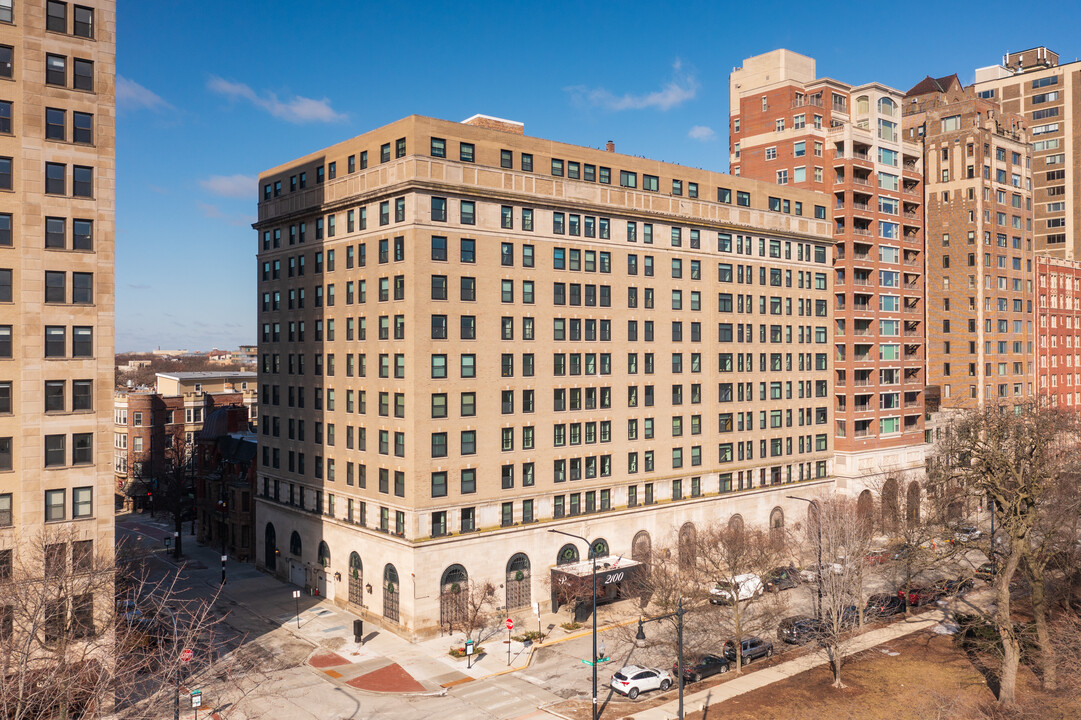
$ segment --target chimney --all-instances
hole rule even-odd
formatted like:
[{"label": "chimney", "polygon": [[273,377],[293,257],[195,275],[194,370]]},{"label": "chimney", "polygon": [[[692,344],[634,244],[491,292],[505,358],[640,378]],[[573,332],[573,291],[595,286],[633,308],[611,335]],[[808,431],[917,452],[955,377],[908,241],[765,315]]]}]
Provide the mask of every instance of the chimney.
[{"label": "chimney", "polygon": [[615,145],[613,141],[609,140],[606,144],[606,151],[609,152],[615,152]]}]

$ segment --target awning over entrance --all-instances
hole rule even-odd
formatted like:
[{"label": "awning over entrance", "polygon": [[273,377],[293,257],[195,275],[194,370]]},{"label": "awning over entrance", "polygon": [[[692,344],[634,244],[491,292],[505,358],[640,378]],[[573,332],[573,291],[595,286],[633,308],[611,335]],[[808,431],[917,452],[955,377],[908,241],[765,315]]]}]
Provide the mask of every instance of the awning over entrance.
[{"label": "awning over entrance", "polygon": [[[597,558],[596,588],[598,604],[640,594],[644,584],[646,566],[637,561],[622,557],[616,558]],[[552,589],[552,612],[558,611],[560,606],[570,604],[579,605],[592,605],[593,580],[592,575],[593,561],[588,560],[554,567],[551,571]]]}]

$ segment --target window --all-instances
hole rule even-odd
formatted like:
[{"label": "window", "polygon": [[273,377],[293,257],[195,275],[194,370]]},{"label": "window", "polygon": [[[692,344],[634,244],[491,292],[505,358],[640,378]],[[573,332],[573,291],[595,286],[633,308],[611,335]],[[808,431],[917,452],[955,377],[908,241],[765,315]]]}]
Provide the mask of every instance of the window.
[{"label": "window", "polygon": [[46,435],[44,440],[45,444],[45,467],[65,466],[67,462],[66,455],[66,436],[62,434],[55,435]]},{"label": "window", "polygon": [[[45,166],[45,191],[47,194],[66,195],[66,166],[63,164],[47,162]],[[10,159],[8,160],[9,166],[8,176],[10,179]],[[10,180],[6,188],[10,190]]]},{"label": "window", "polygon": [[64,87],[66,87],[67,83],[66,69],[67,67],[67,58],[63,56],[51,54],[46,54],[46,84]]},{"label": "window", "polygon": [[73,61],[73,87],[79,90],[94,91],[93,62],[88,60],[76,58]]},{"label": "window", "polygon": [[73,112],[73,140],[75,143],[88,144],[93,144],[93,115],[87,113]]},{"label": "window", "polygon": [[80,197],[93,198],[93,168],[86,166],[73,166],[73,189],[72,193],[74,197]]},{"label": "window", "polygon": [[73,341],[72,350],[72,357],[93,357],[93,328],[90,326],[75,326],[72,330],[72,337]]},{"label": "window", "polygon": [[475,147],[473,143],[468,143],[462,142],[460,145],[460,160],[463,162],[475,162]]},{"label": "window", "polygon": [[13,48],[10,46],[0,45],[0,77],[13,78]]},{"label": "window", "polygon": [[446,139],[431,137],[430,153],[432,157],[442,158],[446,157]]},{"label": "window", "polygon": [[80,487],[72,489],[72,518],[87,518],[93,516],[93,487]]},{"label": "window", "polygon": [[66,490],[45,490],[45,521],[63,521],[66,517]]},{"label": "window", "polygon": [[45,331],[45,357],[66,357],[66,328],[62,326],[46,326]]}]

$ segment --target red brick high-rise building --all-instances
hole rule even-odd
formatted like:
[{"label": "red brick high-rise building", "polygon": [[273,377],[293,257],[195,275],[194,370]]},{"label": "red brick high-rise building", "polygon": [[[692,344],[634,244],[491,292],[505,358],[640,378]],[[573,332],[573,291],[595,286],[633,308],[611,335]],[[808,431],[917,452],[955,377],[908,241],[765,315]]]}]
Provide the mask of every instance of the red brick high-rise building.
[{"label": "red brick high-rise building", "polygon": [[834,259],[834,382],[837,477],[865,478],[922,464],[924,437],[925,344],[922,146],[901,137],[903,93],[875,82],[857,86],[816,76],[814,60],[787,50],[778,50],[745,60],[730,76],[730,149],[732,174],[831,194],[837,252]]}]

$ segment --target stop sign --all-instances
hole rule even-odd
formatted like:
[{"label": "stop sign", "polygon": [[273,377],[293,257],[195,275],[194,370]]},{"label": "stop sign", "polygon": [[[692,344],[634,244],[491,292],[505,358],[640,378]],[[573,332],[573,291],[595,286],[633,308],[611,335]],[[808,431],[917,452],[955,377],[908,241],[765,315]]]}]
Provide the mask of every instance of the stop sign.
[{"label": "stop sign", "polygon": [[513,630],[514,626],[514,622],[512,618],[507,618],[506,621],[506,627],[508,631]]},{"label": "stop sign", "polygon": [[182,650],[179,658],[182,663],[187,663],[191,661],[193,657],[193,652],[190,648],[186,648]]}]

